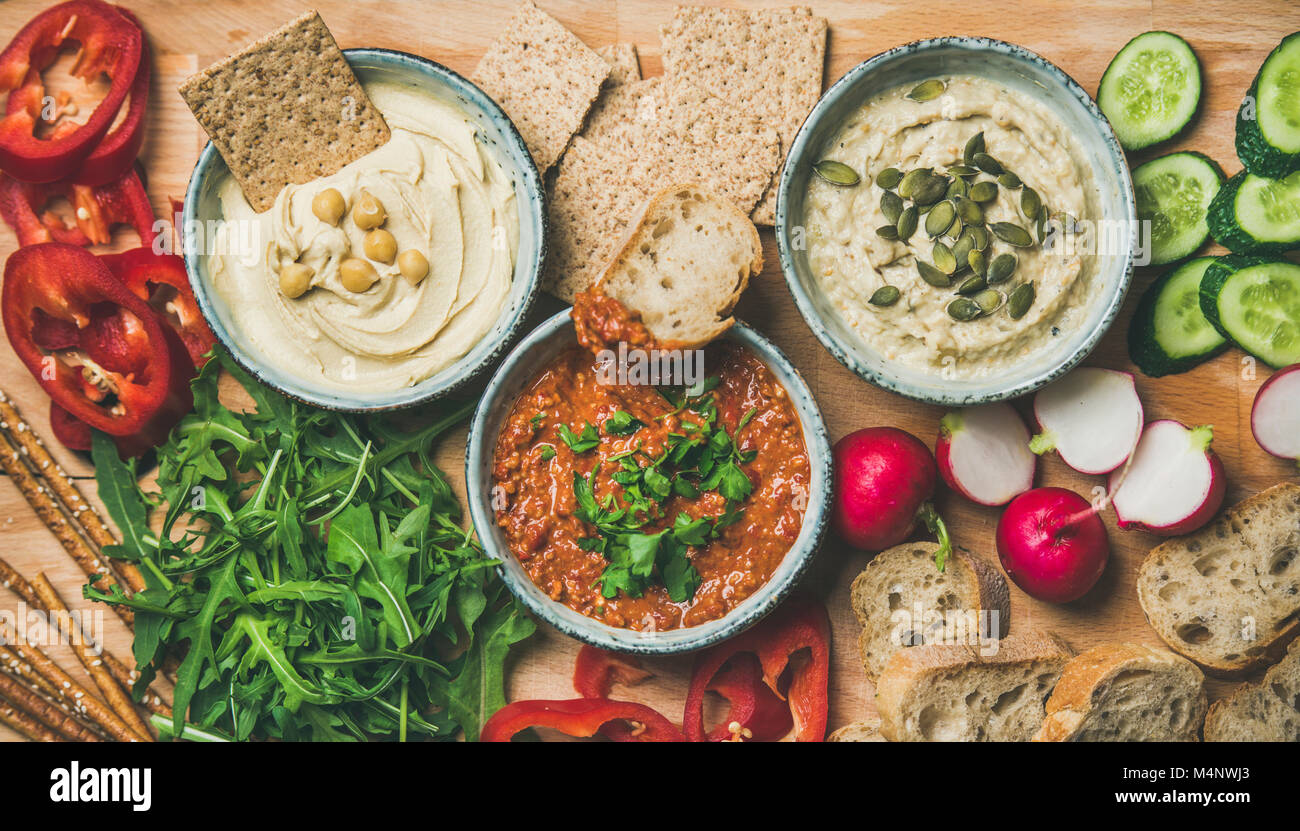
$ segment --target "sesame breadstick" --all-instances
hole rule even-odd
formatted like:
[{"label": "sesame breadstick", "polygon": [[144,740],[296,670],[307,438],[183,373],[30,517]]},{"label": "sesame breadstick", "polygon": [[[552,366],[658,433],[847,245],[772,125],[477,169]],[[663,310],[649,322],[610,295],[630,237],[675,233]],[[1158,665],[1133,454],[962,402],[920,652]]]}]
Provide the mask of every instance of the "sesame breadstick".
[{"label": "sesame breadstick", "polygon": [[25,687],[16,680],[6,674],[0,673],[0,699],[4,700],[14,707],[21,710],[68,740],[82,742],[99,742],[101,738],[79,723],[71,715]]},{"label": "sesame breadstick", "polygon": [[29,740],[35,742],[60,742],[64,740],[60,735],[7,702],[0,701],[0,722],[21,734]]}]

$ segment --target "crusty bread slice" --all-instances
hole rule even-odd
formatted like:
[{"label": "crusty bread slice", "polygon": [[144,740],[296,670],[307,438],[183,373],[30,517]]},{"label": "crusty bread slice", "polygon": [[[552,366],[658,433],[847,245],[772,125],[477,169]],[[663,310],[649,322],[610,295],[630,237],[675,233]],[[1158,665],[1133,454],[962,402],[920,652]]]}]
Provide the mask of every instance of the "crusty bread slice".
[{"label": "crusty bread slice", "polygon": [[888,741],[879,733],[880,721],[879,717],[871,717],[861,721],[849,723],[837,729],[828,736],[827,742],[883,742]]},{"label": "crusty bread slice", "polygon": [[851,589],[851,605],[862,629],[859,639],[860,655],[869,680],[876,681],[893,652],[925,643],[941,642],[945,617],[953,629],[967,621],[959,642],[974,646],[980,637],[998,639],[1008,632],[1010,617],[1010,597],[1007,582],[997,567],[961,551],[953,552],[941,573],[933,559],[939,545],[931,542],[912,542],[879,552],[854,580]]},{"label": "crusty bread slice", "polygon": [[1227,510],[1221,517],[1191,535],[1163,542],[1148,554],[1137,577],[1138,596],[1149,623],[1169,647],[1216,675],[1239,676],[1276,660],[1300,629],[1300,485],[1283,482]]},{"label": "crusty bread slice", "polygon": [[1204,737],[1207,742],[1257,741],[1300,742],[1300,640],[1293,640],[1287,653],[1279,663],[1268,669],[1261,682],[1242,686],[1226,698],[1216,702],[1211,706],[1205,722]]},{"label": "crusty bread slice", "polygon": [[1080,654],[1067,663],[1046,706],[1046,717],[1033,741],[1061,742],[1140,741],[1197,741],[1208,703],[1203,674],[1195,664],[1169,651],[1138,644],[1120,643],[1097,646]]},{"label": "crusty bread slice", "polygon": [[696,185],[682,184],[662,190],[650,199],[623,245],[608,264],[598,281],[602,291],[639,315],[656,340],[686,348],[701,347],[724,333],[734,323],[731,313],[752,275],[762,271],[763,261],[759,233],[748,216],[723,197]]},{"label": "crusty bread slice", "polygon": [[962,646],[926,645],[898,651],[889,660],[876,686],[876,703],[881,719],[881,734],[889,741],[1029,741],[1039,728],[1045,715],[1044,705],[1072,652],[1059,638],[1050,634],[1016,634],[1002,640],[995,655],[981,656],[978,649]]}]

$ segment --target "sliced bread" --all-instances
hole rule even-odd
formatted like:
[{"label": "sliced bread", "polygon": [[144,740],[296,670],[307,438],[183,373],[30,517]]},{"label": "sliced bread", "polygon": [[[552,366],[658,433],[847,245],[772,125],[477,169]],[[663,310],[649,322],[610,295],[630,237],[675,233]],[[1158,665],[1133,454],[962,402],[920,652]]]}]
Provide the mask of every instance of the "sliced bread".
[{"label": "sliced bread", "polygon": [[1195,664],[1167,650],[1137,644],[1121,643],[1096,646],[1068,661],[1046,706],[1046,717],[1034,740],[1054,742],[1067,741],[1091,742],[1112,741],[1197,741],[1208,703],[1203,674]]},{"label": "sliced bread", "polygon": [[1282,742],[1300,742],[1300,640],[1294,640],[1283,659],[1267,671],[1260,683],[1244,685],[1230,695],[1211,706],[1205,722],[1204,737],[1207,742],[1261,741]]},{"label": "sliced bread", "polygon": [[763,260],[759,233],[747,215],[723,197],[696,185],[684,184],[664,189],[650,199],[628,238],[603,271],[598,283],[602,291],[636,312],[658,342],[686,348],[700,347],[721,335],[735,322],[730,313],[754,274],[761,272]]},{"label": "sliced bread", "polygon": [[883,742],[887,740],[879,733],[880,721],[879,717],[873,717],[857,722],[852,722],[837,729],[827,737],[827,742]]},{"label": "sliced bread", "polygon": [[954,552],[940,572],[933,561],[939,545],[929,542],[912,542],[879,552],[855,579],[851,587],[851,605],[862,629],[859,639],[860,655],[869,680],[876,681],[893,652],[927,643],[962,643],[976,646],[981,638],[1001,638],[1008,632],[1010,617],[1010,597],[1007,582],[997,567],[961,551]]},{"label": "sliced bread", "polygon": [[1039,729],[1045,714],[1044,704],[1072,653],[1060,639],[1050,634],[1016,634],[1002,640],[995,655],[981,656],[977,647],[928,645],[898,651],[889,659],[876,686],[876,703],[881,719],[881,734],[889,741],[1029,741]]},{"label": "sliced bread", "polygon": [[1227,510],[1221,517],[1191,535],[1167,541],[1153,549],[1142,564],[1137,579],[1138,596],[1149,623],[1169,647],[1217,675],[1238,676],[1275,661],[1300,629],[1300,485],[1285,483],[1273,487]]}]

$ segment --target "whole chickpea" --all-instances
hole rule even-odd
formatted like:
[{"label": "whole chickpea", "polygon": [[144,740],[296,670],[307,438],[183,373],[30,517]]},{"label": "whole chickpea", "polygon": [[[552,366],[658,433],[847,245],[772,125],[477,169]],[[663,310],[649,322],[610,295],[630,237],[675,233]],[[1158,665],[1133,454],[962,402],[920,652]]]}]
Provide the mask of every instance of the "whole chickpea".
[{"label": "whole chickpea", "polygon": [[295,262],[283,267],[279,274],[279,285],[281,293],[292,300],[304,294],[310,287],[311,280],[314,275],[314,269],[306,265]]},{"label": "whole chickpea", "polygon": [[429,271],[429,264],[426,258],[419,250],[409,249],[398,255],[398,268],[402,275],[413,285],[419,284],[427,275]]},{"label": "whole chickpea", "polygon": [[363,189],[355,201],[352,211],[352,218],[357,227],[363,230],[369,230],[377,228],[383,224],[387,217],[383,204],[372,194],[368,191]]},{"label": "whole chickpea", "polygon": [[372,265],[364,259],[349,257],[340,263],[340,279],[346,289],[353,292],[363,292],[367,290],[379,279],[376,271]]}]

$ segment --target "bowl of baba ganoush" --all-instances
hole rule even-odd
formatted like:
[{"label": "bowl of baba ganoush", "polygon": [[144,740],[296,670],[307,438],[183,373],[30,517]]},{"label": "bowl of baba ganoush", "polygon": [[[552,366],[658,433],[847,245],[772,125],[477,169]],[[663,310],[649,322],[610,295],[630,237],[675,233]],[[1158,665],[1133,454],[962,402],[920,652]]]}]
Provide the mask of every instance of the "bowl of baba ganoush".
[{"label": "bowl of baba ganoush", "polygon": [[[344,53],[371,100],[389,124],[392,139],[330,175],[284,187],[269,210],[255,212],[213,144],[206,145],[191,177],[184,204],[185,259],[197,300],[214,333],[239,364],[267,384],[297,400],[332,409],[366,411],[410,406],[454,392],[492,365],[510,345],[534,300],[545,252],[545,216],[541,179],[520,135],[500,107],[469,81],[435,62],[414,55],[382,49],[350,49]],[[363,216],[378,217],[392,251],[372,252],[369,222],[352,221]],[[310,284],[286,288],[286,265],[311,273]],[[361,257],[351,252],[364,250],[371,271],[359,276],[348,272]]]},{"label": "bowl of baba ganoush", "polygon": [[779,186],[776,231],[782,269],[800,312],[817,337],[837,359],[867,381],[914,399],[953,407],[998,401],[1029,393],[1065,373],[1085,358],[1117,316],[1131,280],[1138,229],[1133,189],[1124,154],[1107,120],[1087,93],[1057,66],[1024,48],[987,38],[945,37],[900,46],[857,65],[838,81],[817,104],[792,144]]}]

